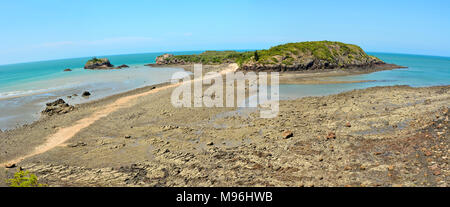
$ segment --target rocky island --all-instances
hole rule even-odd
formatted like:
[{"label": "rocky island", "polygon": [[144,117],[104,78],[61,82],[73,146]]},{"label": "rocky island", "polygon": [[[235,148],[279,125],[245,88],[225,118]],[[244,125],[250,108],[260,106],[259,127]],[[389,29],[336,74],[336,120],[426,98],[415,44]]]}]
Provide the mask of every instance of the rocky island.
[{"label": "rocky island", "polygon": [[306,42],[290,43],[276,46],[266,50],[260,50],[243,52],[231,51],[207,51],[197,55],[179,55],[175,56],[170,54],[165,54],[156,58],[156,65],[177,64],[191,64],[195,63],[210,64],[238,63],[240,70],[265,71],[299,71],[329,69],[347,69],[351,68],[366,69],[387,69],[402,68],[402,66],[388,64],[377,58],[366,54],[359,46],[345,43],[328,41],[314,41],[312,42]]},{"label": "rocky island", "polygon": [[118,69],[129,68],[129,66],[125,64],[119,65],[121,66],[115,67],[110,63],[109,59],[105,58],[103,58],[99,59],[95,57],[85,63],[84,69]]},{"label": "rocky island", "polygon": [[84,69],[113,69],[114,65],[113,66],[107,58],[103,58],[99,59],[95,57],[85,63]]}]

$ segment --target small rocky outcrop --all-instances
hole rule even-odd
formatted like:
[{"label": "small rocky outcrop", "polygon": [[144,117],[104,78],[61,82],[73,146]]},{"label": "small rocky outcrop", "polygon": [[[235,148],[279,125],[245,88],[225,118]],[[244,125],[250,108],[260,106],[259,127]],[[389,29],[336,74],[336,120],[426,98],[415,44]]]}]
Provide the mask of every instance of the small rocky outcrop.
[{"label": "small rocky outcrop", "polygon": [[64,68],[64,72],[68,72],[73,71],[69,68],[65,69]]},{"label": "small rocky outcrop", "polygon": [[92,94],[90,92],[86,91],[82,93],[82,97],[88,97]]},{"label": "small rocky outcrop", "polygon": [[[156,59],[156,64],[175,64],[171,62],[173,62],[173,60],[171,60],[171,57],[175,56],[171,54],[163,54],[165,55],[158,56]],[[178,59],[173,59],[176,60]]]},{"label": "small rocky outcrop", "polygon": [[68,104],[62,99],[59,99],[53,102],[50,102],[46,104],[46,109],[44,109],[41,113],[44,115],[51,116],[61,114],[65,114],[69,112],[74,110],[74,106],[72,106]]},{"label": "small rocky outcrop", "polygon": [[14,163],[8,163],[3,166],[6,168],[15,168],[16,166],[16,164]]},{"label": "small rocky outcrop", "polygon": [[294,136],[292,135],[294,135],[292,131],[285,131],[282,133],[282,137],[285,139],[288,139],[292,137]]},{"label": "small rocky outcrop", "polygon": [[115,68],[116,69],[129,68],[129,66],[125,64],[124,64],[122,65],[121,65]]},{"label": "small rocky outcrop", "polygon": [[85,64],[84,69],[113,69],[114,67],[107,58],[103,58],[99,59],[94,57],[94,58],[90,60]]}]

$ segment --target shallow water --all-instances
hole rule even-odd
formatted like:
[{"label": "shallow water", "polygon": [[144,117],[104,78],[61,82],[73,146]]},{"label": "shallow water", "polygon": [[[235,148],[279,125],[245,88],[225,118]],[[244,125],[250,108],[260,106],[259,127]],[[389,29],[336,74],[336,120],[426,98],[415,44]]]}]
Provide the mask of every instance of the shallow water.
[{"label": "shallow water", "polygon": [[[70,104],[78,104],[106,97],[115,94],[150,85],[158,84],[169,81],[173,73],[184,70],[177,68],[155,68],[144,66],[144,64],[152,63],[157,56],[162,53],[152,53],[148,54],[126,55],[108,57],[113,65],[128,64],[130,68],[118,70],[87,70],[83,69],[84,63],[90,58],[81,58],[30,63],[0,66],[0,130],[11,129],[24,124],[30,123],[38,119],[41,111],[45,108],[45,103],[61,98]],[[81,97],[81,92],[88,91],[92,94],[88,99]],[[72,72],[64,72],[64,68],[71,68]],[[191,54],[195,52],[187,52],[179,54]],[[79,96],[72,96],[76,94]]]},{"label": "shallow water", "polygon": [[367,74],[348,76],[324,78],[324,80],[350,81],[363,80],[374,80],[369,82],[336,84],[312,85],[307,85],[303,84],[293,85],[289,84],[285,85],[280,85],[280,99],[291,99],[310,96],[318,96],[335,94],[356,89],[361,89],[378,86],[408,85],[414,87],[437,86],[450,84],[450,57],[421,56],[417,55],[394,54],[382,53],[368,53],[381,59],[386,62],[409,67],[407,68],[383,71]]}]

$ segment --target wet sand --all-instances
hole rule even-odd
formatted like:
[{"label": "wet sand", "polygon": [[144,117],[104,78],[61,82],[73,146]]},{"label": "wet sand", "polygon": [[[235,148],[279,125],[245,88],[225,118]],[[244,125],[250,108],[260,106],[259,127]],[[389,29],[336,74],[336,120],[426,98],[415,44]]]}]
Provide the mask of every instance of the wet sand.
[{"label": "wet sand", "polygon": [[[128,92],[85,104],[76,105],[76,110],[67,114],[43,118],[32,124],[13,130],[0,133],[0,162],[17,161],[17,166],[36,174],[41,182],[54,186],[401,186],[446,186],[450,183],[448,160],[449,149],[448,108],[450,101],[449,86],[418,88],[404,86],[380,87],[352,91],[330,96],[281,101],[279,117],[272,119],[260,119],[258,109],[216,108],[174,108],[170,103],[172,88],[161,89],[168,84],[161,84]],[[72,137],[41,153],[33,154],[20,162],[16,159],[35,151],[37,146],[43,146],[52,136],[77,125],[84,125],[73,133]],[[18,168],[8,169],[2,167],[0,171],[1,185],[5,185],[4,180],[12,175]],[[112,111],[110,107],[126,99],[126,104]],[[204,71],[221,71],[222,67],[211,66]],[[294,135],[286,139],[283,135],[287,130]],[[90,119],[96,114],[100,116],[94,120]],[[109,113],[100,113],[106,109]]]}]

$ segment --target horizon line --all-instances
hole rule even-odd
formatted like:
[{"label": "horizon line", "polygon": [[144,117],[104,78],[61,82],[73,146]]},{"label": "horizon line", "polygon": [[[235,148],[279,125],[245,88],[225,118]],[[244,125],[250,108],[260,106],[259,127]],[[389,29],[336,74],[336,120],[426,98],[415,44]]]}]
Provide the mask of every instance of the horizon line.
[{"label": "horizon line", "polygon": [[[81,58],[100,57],[113,56],[134,55],[144,54],[159,53],[165,54],[168,53],[189,52],[194,52],[215,51],[248,51],[265,50],[263,49],[215,49],[213,50],[187,50],[165,51],[152,52],[132,53],[127,53],[115,54],[95,55],[91,56],[75,57],[63,58],[55,59],[47,59],[39,60],[24,62],[17,62],[2,64],[0,62],[0,67],[5,66],[15,65],[22,64],[26,64],[43,62],[47,62],[61,60],[79,59]],[[390,54],[407,55],[424,56],[433,57],[450,58],[450,56],[435,55],[423,54],[408,53],[394,52],[371,51],[364,51],[367,53],[381,53]]]}]

